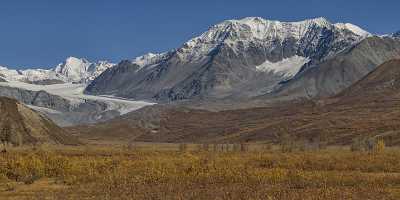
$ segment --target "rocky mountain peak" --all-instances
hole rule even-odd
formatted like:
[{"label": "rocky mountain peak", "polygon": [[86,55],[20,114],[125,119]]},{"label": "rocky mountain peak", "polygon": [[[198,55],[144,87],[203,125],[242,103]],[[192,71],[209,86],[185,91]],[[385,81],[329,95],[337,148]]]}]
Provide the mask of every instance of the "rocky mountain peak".
[{"label": "rocky mountain peak", "polygon": [[177,49],[164,54],[149,54],[136,58],[132,62],[137,68],[127,68],[127,65],[121,64],[108,71],[97,78],[85,89],[88,94],[103,94],[134,98],[177,100],[191,98],[197,96],[208,96],[223,98],[232,95],[241,97],[258,95],[273,90],[279,83],[293,78],[299,71],[303,71],[327,58],[334,56],[345,49],[350,47],[364,39],[367,32],[356,26],[349,24],[333,24],[323,17],[295,22],[285,22],[264,19],[260,17],[248,17],[241,19],[227,20],[212,26],[204,33],[190,40]]},{"label": "rocky mountain peak", "polygon": [[97,76],[101,74],[102,72],[111,67],[115,65],[106,61],[100,61],[96,63],[92,63],[88,61],[88,60],[84,58],[69,57],[64,61],[66,62],[61,63],[55,68],[54,69],[55,73],[62,77],[66,82],[84,82],[92,80]]},{"label": "rocky mountain peak", "polygon": [[199,36],[192,39],[185,43],[178,51],[183,59],[189,61],[198,60],[212,52],[216,48],[222,45],[232,46],[234,51],[242,47],[240,51],[254,45],[268,45],[271,50],[276,47],[276,43],[284,44],[289,42],[293,42],[297,45],[309,46],[315,44],[328,37],[335,37],[328,40],[347,41],[357,42],[364,38],[370,34],[357,26],[347,23],[341,23],[333,24],[323,17],[294,22],[284,22],[264,19],[260,17],[249,17],[238,20],[227,20],[210,27],[209,30]]},{"label": "rocky mountain peak", "polygon": [[55,72],[63,75],[72,81],[79,81],[86,72],[91,64],[86,60],[73,57],[68,57],[65,62],[61,63],[55,68]]}]

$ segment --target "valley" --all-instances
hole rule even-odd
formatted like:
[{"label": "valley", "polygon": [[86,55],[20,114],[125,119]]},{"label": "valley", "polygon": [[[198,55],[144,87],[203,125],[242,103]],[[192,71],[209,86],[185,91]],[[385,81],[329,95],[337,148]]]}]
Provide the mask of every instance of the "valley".
[{"label": "valley", "polygon": [[[134,101],[108,96],[95,96],[82,94],[86,84],[77,84],[69,83],[46,85],[38,85],[26,83],[18,81],[9,81],[7,82],[1,82],[0,87],[2,86],[22,89],[28,91],[44,91],[49,94],[54,95],[67,101],[67,105],[72,108],[68,110],[60,110],[49,108],[45,106],[37,106],[31,105],[31,108],[41,112],[50,117],[62,126],[70,126],[81,122],[70,119],[76,117],[83,112],[83,117],[89,117],[94,119],[85,121],[82,123],[93,123],[99,120],[104,120],[128,113],[148,105],[152,105],[153,104],[143,101]],[[94,102],[91,104],[100,104],[101,108],[96,110],[88,108],[90,110],[84,109],[78,109],[81,105],[86,103],[89,101]],[[8,96],[13,98],[13,95]],[[73,113],[70,115],[67,113]]]},{"label": "valley", "polygon": [[152,103],[148,103],[144,101],[135,101],[109,96],[99,96],[87,95],[82,92],[86,86],[85,84],[80,84],[66,83],[62,84],[42,85],[38,85],[32,84],[16,81],[10,82],[4,82],[0,83],[0,86],[6,86],[10,87],[19,88],[31,91],[44,91],[50,94],[56,95],[68,100],[74,105],[78,105],[86,100],[90,100],[102,102],[107,104],[107,110],[113,110],[118,112],[122,115],[131,112],[140,108],[148,105],[152,105]]},{"label": "valley", "polygon": [[[71,56],[59,64],[40,68],[0,66],[0,199],[61,199],[117,199],[325,199],[400,199],[400,149],[400,32],[384,34],[371,33],[356,25],[344,22],[332,22],[322,17],[287,22],[255,17],[246,17],[239,19],[228,19],[213,25],[175,48],[164,49],[159,53],[146,53],[132,58],[115,50],[128,41],[112,43],[111,47],[99,47],[110,38],[97,41],[90,53],[106,49],[113,54],[114,62],[102,60],[93,61]],[[96,35],[85,36],[83,45]],[[80,27],[77,32],[89,30]],[[143,37],[133,39],[138,43]]]}]

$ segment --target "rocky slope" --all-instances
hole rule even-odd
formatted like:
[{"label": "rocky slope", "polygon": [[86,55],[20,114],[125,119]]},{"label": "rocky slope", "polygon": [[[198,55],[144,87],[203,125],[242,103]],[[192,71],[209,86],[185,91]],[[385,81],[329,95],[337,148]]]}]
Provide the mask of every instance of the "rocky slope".
[{"label": "rocky slope", "polygon": [[356,83],[350,87],[344,90],[333,98],[339,98],[342,101],[355,101],[364,98],[369,98],[373,97],[374,99],[381,100],[385,99],[400,100],[400,56],[399,59],[396,59],[388,61],[383,64]]},{"label": "rocky slope", "polygon": [[0,97],[6,97],[18,100],[33,109],[52,119],[58,126],[69,126],[79,124],[93,123],[110,119],[120,115],[118,111],[110,109],[108,104],[104,102],[93,100],[83,100],[78,102],[67,99],[57,95],[51,94],[43,90],[35,91],[20,88],[4,86],[0,86]]},{"label": "rocky slope", "polygon": [[73,137],[57,126],[53,122],[15,100],[3,97],[0,97],[0,138],[2,143],[6,143],[14,145],[27,145],[48,143],[49,144],[54,144],[75,145],[79,144],[78,140]]},{"label": "rocky slope", "polygon": [[293,140],[320,141],[333,145],[348,144],[352,143],[353,139],[362,136],[379,136],[384,137],[388,145],[400,145],[400,108],[400,60],[394,60],[379,66],[360,81],[354,84],[343,92],[335,97],[310,101],[280,103],[273,106],[235,110],[229,110],[217,112],[190,109],[181,107],[156,105],[151,107],[147,107],[110,121],[96,125],[70,128],[70,131],[91,142],[110,141],[128,143],[133,141],[158,142],[193,142],[197,143],[230,142],[266,142],[279,143],[284,137],[289,137]]},{"label": "rocky slope", "polygon": [[271,21],[256,17],[252,17],[239,20],[228,20],[214,26],[200,36],[189,41],[179,48],[163,54],[150,54],[131,61],[125,61],[112,68],[107,70],[93,81],[86,89],[86,93],[97,95],[101,94],[140,99],[154,99],[160,101],[170,101],[195,98],[246,98],[264,94],[274,89],[279,83],[290,79],[301,70],[306,70],[310,66],[326,59],[357,43],[370,34],[355,25],[341,23],[333,24],[323,18],[319,18],[297,22],[287,22]]},{"label": "rocky slope", "polygon": [[270,94],[264,95],[264,99],[270,99],[272,96],[282,100],[289,100],[299,98],[315,98],[328,97],[336,94],[361,79],[380,65],[389,60],[397,58],[400,58],[400,40],[392,37],[369,37],[353,47],[345,50],[338,55],[313,66],[299,74],[293,79],[281,85],[281,87]]},{"label": "rocky slope", "polygon": [[68,111],[72,110],[72,106],[70,102],[66,99],[59,97],[61,96],[52,95],[44,91],[33,91],[25,90],[20,88],[16,88],[5,86],[0,86],[0,96],[15,99],[25,104],[30,105],[48,108],[51,109],[61,111]]}]

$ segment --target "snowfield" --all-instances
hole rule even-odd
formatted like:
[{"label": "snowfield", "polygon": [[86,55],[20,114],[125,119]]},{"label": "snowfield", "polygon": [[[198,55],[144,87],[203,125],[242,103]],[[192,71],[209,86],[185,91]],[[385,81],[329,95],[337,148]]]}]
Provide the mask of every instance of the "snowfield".
[{"label": "snowfield", "polygon": [[[113,110],[117,111],[122,115],[133,111],[149,105],[153,105],[155,103],[151,103],[142,101],[135,101],[107,96],[97,96],[82,94],[87,84],[76,84],[70,83],[47,85],[40,85],[30,84],[22,82],[16,81],[10,81],[8,82],[0,82],[0,86],[7,86],[11,87],[20,88],[33,91],[39,91],[43,90],[51,94],[57,95],[69,100],[74,104],[78,104],[82,103],[86,100],[93,100],[106,103],[108,106],[108,110]],[[48,108],[44,108],[33,106],[29,106],[32,108],[39,111],[44,110],[49,110]]]},{"label": "snowfield", "polygon": [[297,74],[303,65],[310,61],[310,60],[311,59],[295,55],[297,56],[292,57],[284,59],[281,61],[274,63],[267,60],[262,64],[256,67],[257,70],[266,72],[270,72],[278,74],[286,78],[291,78]]}]

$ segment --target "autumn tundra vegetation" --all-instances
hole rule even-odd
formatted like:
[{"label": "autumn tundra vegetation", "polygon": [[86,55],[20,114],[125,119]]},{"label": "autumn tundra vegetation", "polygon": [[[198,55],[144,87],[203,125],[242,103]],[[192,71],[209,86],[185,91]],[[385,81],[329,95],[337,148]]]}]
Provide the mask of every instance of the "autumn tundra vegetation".
[{"label": "autumn tundra vegetation", "polygon": [[147,199],[400,199],[400,151],[396,148],[385,148],[384,141],[379,139],[366,141],[359,139],[350,147],[304,148],[297,144],[292,147],[285,145],[251,144],[135,144],[121,147],[54,147],[50,146],[9,148],[0,155],[0,199]]}]

